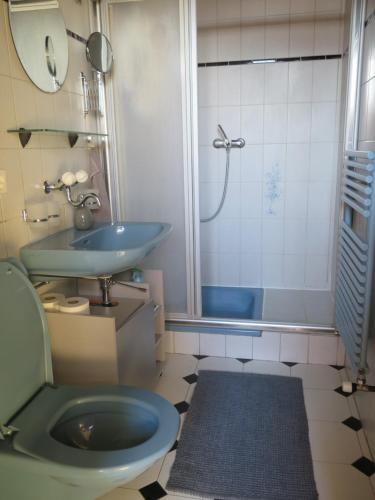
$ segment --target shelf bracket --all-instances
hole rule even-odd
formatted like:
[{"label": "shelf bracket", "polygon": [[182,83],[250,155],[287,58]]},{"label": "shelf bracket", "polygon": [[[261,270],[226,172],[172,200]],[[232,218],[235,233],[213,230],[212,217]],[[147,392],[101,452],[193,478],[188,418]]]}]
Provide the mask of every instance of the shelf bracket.
[{"label": "shelf bracket", "polygon": [[68,133],[68,137],[70,146],[72,148],[74,147],[78,140],[78,134],[74,133]]},{"label": "shelf bracket", "polygon": [[31,137],[32,133],[23,129],[20,129],[19,134],[19,139],[21,144],[23,148],[27,145]]}]

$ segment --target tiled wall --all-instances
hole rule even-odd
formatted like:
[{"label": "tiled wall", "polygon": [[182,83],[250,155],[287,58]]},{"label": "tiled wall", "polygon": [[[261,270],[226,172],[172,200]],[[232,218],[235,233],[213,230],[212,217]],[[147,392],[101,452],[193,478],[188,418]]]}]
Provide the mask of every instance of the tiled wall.
[{"label": "tiled wall", "polygon": [[[8,4],[2,1],[0,7],[0,169],[7,173],[8,193],[0,196],[0,257],[17,256],[19,247],[35,239],[40,239],[48,234],[72,225],[72,208],[67,205],[64,195],[59,192],[46,196],[41,189],[44,179],[54,183],[65,170],[76,170],[88,167],[88,153],[87,144],[81,138],[73,150],[69,146],[67,137],[34,135],[27,146],[23,150],[16,135],[7,133],[6,129],[18,127],[42,127],[83,130],[95,130],[96,122],[92,117],[85,119],[83,112],[83,102],[81,93],[80,70],[89,76],[90,71],[85,54],[85,45],[69,37],[69,68],[67,78],[61,90],[54,94],[44,93],[32,84],[22,68],[15,51],[9,28],[7,9]],[[87,39],[90,32],[89,19],[89,0],[64,0],[60,3],[67,27]],[[48,201],[55,201],[59,207],[61,217],[58,223],[27,224],[21,220],[21,210],[31,204]]]},{"label": "tiled wall", "polygon": [[[199,104],[200,196],[201,218],[212,214],[218,204],[222,190],[225,168],[225,151],[212,148],[212,141],[217,135],[217,124],[221,123],[231,138],[243,137],[247,142],[244,150],[232,150],[230,177],[227,199],[219,217],[213,222],[201,224],[202,283],[206,285],[217,285],[309,289],[331,289],[333,224],[336,184],[340,75],[341,59],[280,62],[269,64],[253,64],[198,67]],[[286,58],[338,54],[342,51],[342,1],[294,1],[198,0],[198,62],[203,63],[268,58]]]},{"label": "tiled wall", "polygon": [[166,332],[166,344],[168,352],[211,356],[288,362],[335,365],[344,365],[344,351],[341,341],[338,336],[311,335],[271,332],[263,331],[261,337],[184,332],[171,332]]}]

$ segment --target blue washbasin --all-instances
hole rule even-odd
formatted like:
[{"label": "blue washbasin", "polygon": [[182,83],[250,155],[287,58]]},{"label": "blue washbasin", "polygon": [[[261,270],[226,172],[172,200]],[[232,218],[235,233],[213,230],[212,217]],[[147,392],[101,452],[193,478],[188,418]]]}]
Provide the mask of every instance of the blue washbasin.
[{"label": "blue washbasin", "polygon": [[101,225],[86,231],[79,231],[73,228],[62,231],[43,239],[25,246],[21,248],[21,259],[30,274],[34,276],[56,276],[61,277],[106,276],[118,273],[135,266],[143,259],[169,235],[172,229],[171,224],[156,222],[151,223],[143,222],[118,222],[114,223]]}]

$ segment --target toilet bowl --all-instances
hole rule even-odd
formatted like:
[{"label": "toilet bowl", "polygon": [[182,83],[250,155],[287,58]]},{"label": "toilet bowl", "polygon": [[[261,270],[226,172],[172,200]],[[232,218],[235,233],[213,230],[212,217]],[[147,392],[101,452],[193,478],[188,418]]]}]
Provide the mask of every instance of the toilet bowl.
[{"label": "toilet bowl", "polygon": [[0,497],[9,500],[52,500],[69,499],[91,500],[136,477],[169,451],[176,438],[179,425],[179,417],[175,408],[168,402],[152,392],[130,386],[57,386],[52,383],[51,357],[45,316],[38,296],[26,276],[10,263],[0,262],[0,433]]}]

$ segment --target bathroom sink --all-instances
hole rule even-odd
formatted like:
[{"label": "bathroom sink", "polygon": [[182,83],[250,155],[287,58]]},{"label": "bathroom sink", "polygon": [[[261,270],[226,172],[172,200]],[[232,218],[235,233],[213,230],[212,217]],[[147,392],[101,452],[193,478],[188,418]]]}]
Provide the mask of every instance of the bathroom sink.
[{"label": "bathroom sink", "polygon": [[89,276],[96,277],[113,275],[135,266],[165,239],[171,232],[172,226],[166,223],[130,222],[118,222],[114,223],[101,225],[86,231],[81,231],[71,228],[60,232],[21,248],[21,259],[30,274],[34,276],[80,277]]}]

